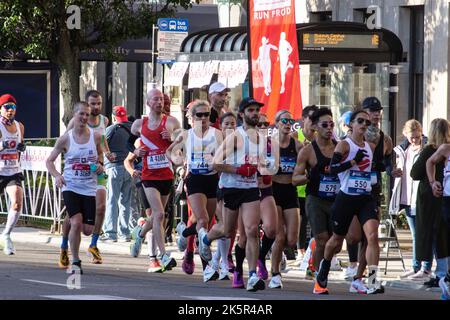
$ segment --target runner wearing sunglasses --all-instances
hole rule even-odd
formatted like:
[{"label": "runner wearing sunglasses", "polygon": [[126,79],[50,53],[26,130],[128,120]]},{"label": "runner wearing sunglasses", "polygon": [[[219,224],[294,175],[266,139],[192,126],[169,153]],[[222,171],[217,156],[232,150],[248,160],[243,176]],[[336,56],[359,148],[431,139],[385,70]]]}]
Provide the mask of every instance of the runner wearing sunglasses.
[{"label": "runner wearing sunglasses", "polygon": [[282,288],[282,283],[280,267],[283,251],[285,247],[295,247],[299,234],[300,217],[299,206],[296,189],[292,183],[292,176],[296,163],[298,153],[301,148],[301,144],[295,139],[290,136],[292,127],[295,122],[290,112],[286,110],[279,110],[275,117],[275,124],[278,129],[279,159],[280,163],[278,171],[272,178],[273,182],[272,186],[278,214],[277,232],[275,241],[272,250],[272,276],[269,284],[269,288]]},{"label": "runner wearing sunglasses", "polygon": [[379,259],[378,228],[379,224],[376,202],[371,195],[371,173],[374,145],[365,141],[364,136],[370,123],[368,112],[359,110],[353,113],[350,120],[352,131],[351,135],[338,143],[332,158],[330,168],[330,174],[338,174],[341,186],[332,208],[333,236],[326,242],[324,257],[322,261],[316,278],[314,291],[323,294],[328,293],[327,284],[329,272],[333,255],[339,252],[354,216],[356,216],[362,226],[368,242],[366,257],[369,267],[368,284],[366,294],[383,293],[381,285],[377,280],[378,265]]},{"label": "runner wearing sunglasses", "polygon": [[[332,234],[331,209],[336,196],[340,188],[340,183],[337,175],[330,174],[330,170],[329,166],[337,143],[333,138],[333,134],[334,124],[331,110],[327,108],[321,108],[314,112],[311,118],[313,127],[317,133],[316,138],[313,142],[302,149],[299,153],[293,176],[293,185],[306,185],[306,209],[308,220],[311,226],[313,236],[315,240],[315,249],[313,255],[313,260],[314,270],[318,270],[320,262],[323,258],[326,243]],[[320,294],[320,288],[315,288],[314,293]]]},{"label": "runner wearing sunglasses", "polygon": [[5,94],[0,97],[1,118],[0,129],[0,190],[6,190],[10,202],[7,221],[0,240],[5,255],[11,255],[15,253],[15,249],[12,242],[10,235],[22,212],[23,196],[22,182],[24,179],[20,165],[20,152],[26,151],[23,143],[24,133],[24,128],[23,124],[15,120],[17,101],[11,94]]},{"label": "runner wearing sunglasses", "polygon": [[[190,110],[193,121],[193,127],[179,136],[167,150],[166,155],[175,165],[183,165],[186,161],[188,170],[186,181],[188,200],[193,213],[196,219],[196,229],[199,236],[207,233],[208,229],[216,210],[217,198],[218,172],[213,169],[213,158],[218,147],[222,142],[222,132],[210,126],[209,119],[211,108],[207,101],[197,100],[191,105]],[[205,266],[204,275],[204,281],[215,280],[219,276],[213,268]],[[199,248],[203,257],[207,261],[211,260],[211,253],[208,247],[200,243]],[[181,238],[186,225],[180,225],[177,229]],[[181,150],[186,150],[185,156],[180,153]]]}]

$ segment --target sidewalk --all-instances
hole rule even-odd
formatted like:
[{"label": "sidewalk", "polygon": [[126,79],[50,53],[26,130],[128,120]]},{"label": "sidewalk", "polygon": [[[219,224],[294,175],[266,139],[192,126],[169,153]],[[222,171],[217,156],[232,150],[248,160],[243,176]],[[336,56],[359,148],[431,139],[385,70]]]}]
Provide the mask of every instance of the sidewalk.
[{"label": "sidewalk", "polygon": [[[422,282],[418,282],[407,280],[399,280],[399,277],[403,272],[401,261],[388,261],[388,271],[385,276],[384,271],[385,261],[380,261],[380,267],[379,276],[385,286],[411,290],[430,290],[438,292],[439,288],[426,289]],[[57,234],[53,234],[48,231],[40,229],[25,227],[16,227],[11,235],[13,242],[28,243],[33,243],[52,246],[56,249],[60,247],[61,241],[61,236]],[[407,270],[411,270],[411,259],[412,255],[411,248],[411,238],[408,230],[400,230],[398,233],[400,245]],[[110,254],[129,255],[129,249],[130,243],[120,242],[113,243],[99,241],[99,247],[101,251]],[[300,270],[298,261],[288,260],[286,269],[283,273],[283,277],[287,279],[304,280],[305,272]],[[182,260],[184,254],[179,252],[175,243],[166,246],[167,251],[177,260]],[[342,277],[342,271],[331,271],[329,279],[333,281],[338,281],[345,282]],[[346,251],[342,251],[337,257],[344,266],[348,263],[348,255]],[[82,236],[81,250],[86,250],[89,246],[91,237]],[[202,265],[199,256],[195,255],[196,265]],[[392,252],[393,256],[397,256],[395,248]],[[3,225],[0,225],[0,234],[3,229]]]}]

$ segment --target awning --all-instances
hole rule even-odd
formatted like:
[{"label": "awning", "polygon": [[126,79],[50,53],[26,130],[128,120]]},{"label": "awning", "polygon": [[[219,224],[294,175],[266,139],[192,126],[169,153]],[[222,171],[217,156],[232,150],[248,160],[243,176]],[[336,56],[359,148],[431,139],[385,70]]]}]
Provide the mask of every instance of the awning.
[{"label": "awning", "polygon": [[[369,30],[365,24],[352,22],[328,22],[297,24],[297,33],[299,46],[300,64],[346,63],[367,63],[386,62],[394,64],[404,61],[402,44],[397,35],[387,29]],[[247,35],[247,26],[206,30],[191,34],[183,41],[177,60],[187,62],[206,61],[214,59],[221,60],[247,59],[248,40]],[[312,35],[318,35],[329,34],[333,40],[338,39],[339,43],[328,43],[314,48],[308,47],[303,42],[305,34]],[[380,42],[375,46],[363,46],[363,42],[358,41],[365,37],[375,37]]]}]

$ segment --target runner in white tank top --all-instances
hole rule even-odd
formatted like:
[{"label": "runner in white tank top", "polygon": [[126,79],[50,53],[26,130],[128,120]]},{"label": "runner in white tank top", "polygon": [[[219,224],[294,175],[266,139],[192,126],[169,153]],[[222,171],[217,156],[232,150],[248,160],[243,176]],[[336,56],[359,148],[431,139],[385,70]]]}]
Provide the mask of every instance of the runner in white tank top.
[{"label": "runner in white tank top", "polygon": [[[79,248],[81,240],[80,229],[86,235],[92,234],[96,221],[96,176],[104,171],[99,159],[102,159],[101,135],[92,131],[87,125],[88,118],[91,110],[86,102],[78,102],[74,107],[73,128],[58,139],[52,152],[45,162],[49,172],[55,179],[56,186],[62,189],[63,196],[67,211],[63,226],[63,239],[61,247],[59,264],[60,268],[68,268],[70,264],[68,254],[68,243],[70,238],[70,246],[73,259],[72,266],[72,272],[82,272],[79,256]],[[65,165],[63,174],[59,173],[56,168],[54,162],[61,153],[66,153]]]},{"label": "runner in white tank top", "polygon": [[6,255],[13,255],[15,251],[10,235],[19,218],[22,211],[23,194],[22,181],[24,180],[20,166],[20,152],[26,151],[23,142],[23,138],[24,128],[22,124],[14,120],[16,112],[16,100],[11,94],[5,94],[0,97],[0,110],[1,108],[0,123],[0,192],[6,190],[10,202],[8,212],[8,218],[0,240],[0,247]]}]

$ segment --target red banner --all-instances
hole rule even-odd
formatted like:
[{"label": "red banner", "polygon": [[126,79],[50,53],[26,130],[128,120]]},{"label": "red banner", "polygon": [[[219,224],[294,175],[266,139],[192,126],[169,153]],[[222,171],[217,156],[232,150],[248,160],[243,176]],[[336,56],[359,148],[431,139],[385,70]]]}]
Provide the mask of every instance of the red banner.
[{"label": "red banner", "polygon": [[278,110],[287,109],[292,113],[295,119],[300,118],[302,109],[297,35],[296,30],[294,0],[249,0],[249,26],[248,31],[251,49],[250,53],[253,94],[253,98],[265,104],[263,110],[272,122]]}]

